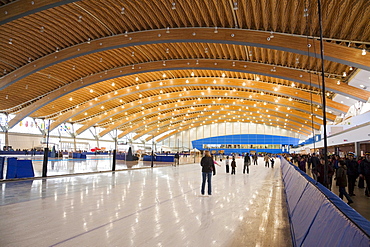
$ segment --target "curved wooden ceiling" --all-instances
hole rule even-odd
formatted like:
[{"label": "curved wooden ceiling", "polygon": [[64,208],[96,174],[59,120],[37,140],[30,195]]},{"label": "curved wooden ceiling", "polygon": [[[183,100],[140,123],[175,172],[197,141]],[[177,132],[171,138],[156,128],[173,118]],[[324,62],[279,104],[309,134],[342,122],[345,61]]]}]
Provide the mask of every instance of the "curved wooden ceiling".
[{"label": "curved wooden ceiling", "polygon": [[[10,129],[27,116],[55,120],[52,129],[65,122],[78,123],[85,125],[76,132],[80,133],[92,126],[99,126],[107,129],[99,134],[104,135],[115,128],[123,131],[120,137],[131,132],[136,133],[135,139],[148,134],[148,140],[162,134],[160,140],[183,129],[216,122],[253,122],[286,128],[303,135],[311,134],[311,127],[319,128],[322,115],[321,65],[319,39],[319,26],[316,1],[276,0],[158,0],[134,1],[104,0],[60,1],[54,0],[20,1],[0,1],[0,68],[3,74],[0,83],[0,112],[17,114],[9,123]],[[326,86],[327,118],[333,121],[335,116],[347,111],[349,107],[332,100],[335,95],[339,94],[361,101],[367,101],[370,96],[368,91],[348,85],[348,79],[360,69],[370,70],[370,2],[366,0],[322,0],[324,49],[324,71]]]}]

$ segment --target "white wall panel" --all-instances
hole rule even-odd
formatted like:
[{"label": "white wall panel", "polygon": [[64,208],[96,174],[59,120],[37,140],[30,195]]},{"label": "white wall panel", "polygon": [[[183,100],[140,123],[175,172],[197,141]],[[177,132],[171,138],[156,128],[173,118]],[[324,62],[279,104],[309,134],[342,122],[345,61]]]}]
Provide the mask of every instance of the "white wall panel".
[{"label": "white wall panel", "polygon": [[204,129],[203,133],[204,137],[207,137],[212,136],[211,133],[211,126],[209,125],[203,126],[204,128],[202,129]]},{"label": "white wall panel", "polygon": [[199,126],[197,129],[197,139],[201,139],[205,137],[204,136],[203,126]]},{"label": "white wall panel", "polygon": [[248,134],[249,132],[248,128],[248,124],[246,123],[242,123],[241,126],[241,134]]},{"label": "white wall panel", "polygon": [[218,124],[218,128],[219,136],[221,136],[226,135],[225,128],[225,123],[220,123]]},{"label": "white wall panel", "polygon": [[217,123],[213,124],[210,125],[210,129],[211,135],[212,137],[220,135],[219,134],[218,127],[219,127]]},{"label": "white wall panel", "polygon": [[258,124],[257,127],[257,132],[256,130],[257,134],[264,134],[265,133],[264,129],[264,125],[262,125]]},{"label": "white wall panel", "polygon": [[233,127],[232,123],[227,122],[225,123],[226,129],[225,127],[226,131],[226,135],[232,135],[233,133]]}]

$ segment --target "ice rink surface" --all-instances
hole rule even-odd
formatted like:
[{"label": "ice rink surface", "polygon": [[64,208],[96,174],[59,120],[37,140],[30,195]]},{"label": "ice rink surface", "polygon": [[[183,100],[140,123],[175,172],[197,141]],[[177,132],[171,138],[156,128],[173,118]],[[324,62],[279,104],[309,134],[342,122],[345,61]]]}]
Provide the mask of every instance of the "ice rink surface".
[{"label": "ice rink surface", "polygon": [[0,206],[0,246],[165,246],[187,246],[191,247],[210,246],[292,246],[280,168],[280,162],[277,158],[273,169],[265,167],[261,157],[258,166],[251,165],[249,174],[242,174],[242,159],[237,160],[236,175],[227,174],[223,163],[218,167],[216,176],[212,177],[212,196],[200,196],[201,176],[201,168],[199,163],[176,166],[159,167],[82,175],[75,175],[53,178],[6,182],[2,183]]}]

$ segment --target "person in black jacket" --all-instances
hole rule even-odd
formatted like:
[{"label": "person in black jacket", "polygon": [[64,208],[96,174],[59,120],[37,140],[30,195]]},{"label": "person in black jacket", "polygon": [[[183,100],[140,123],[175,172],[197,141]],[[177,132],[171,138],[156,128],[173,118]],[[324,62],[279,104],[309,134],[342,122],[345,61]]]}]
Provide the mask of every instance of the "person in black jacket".
[{"label": "person in black jacket", "polygon": [[244,175],[246,170],[247,170],[247,174],[249,174],[249,167],[251,163],[251,159],[250,158],[249,153],[246,153],[244,159],[244,164],[243,173]]},{"label": "person in black jacket", "polygon": [[210,153],[210,151],[206,150],[205,153],[204,157],[201,159],[202,173],[202,181],[201,194],[204,195],[205,191],[205,184],[207,179],[208,187],[208,195],[212,195],[212,189],[211,182],[212,174],[215,175],[216,173],[215,168],[214,161]]},{"label": "person in black jacket", "polygon": [[359,175],[358,170],[358,163],[354,158],[354,154],[352,153],[348,153],[347,155],[348,159],[346,161],[347,173],[348,181],[348,185],[349,195],[351,196],[355,196],[354,191],[355,184],[356,180]]},{"label": "person in black jacket", "polygon": [[363,160],[362,161],[359,166],[359,172],[360,178],[364,178],[366,182],[365,195],[368,197],[370,197],[370,152],[366,152],[365,155],[365,159]]},{"label": "person in black jacket", "polygon": [[347,193],[345,188],[347,187],[347,176],[346,178],[347,171],[347,167],[345,166],[345,162],[342,160],[341,159],[338,163],[338,169],[336,170],[336,174],[337,186],[339,186],[339,196],[342,200],[344,195],[348,201],[348,205],[349,204],[353,203],[353,201],[349,195]]},{"label": "person in black jacket", "polygon": [[235,176],[235,172],[236,164],[235,158],[233,155],[231,165],[232,169],[231,174],[232,176],[234,174]]}]

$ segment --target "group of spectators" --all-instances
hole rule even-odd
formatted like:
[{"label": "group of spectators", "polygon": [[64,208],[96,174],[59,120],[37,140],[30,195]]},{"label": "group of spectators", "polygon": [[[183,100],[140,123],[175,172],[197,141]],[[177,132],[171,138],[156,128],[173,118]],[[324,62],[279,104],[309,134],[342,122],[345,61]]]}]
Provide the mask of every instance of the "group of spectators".
[{"label": "group of spectators", "polygon": [[[291,161],[297,165],[303,172],[307,172],[306,168],[311,170],[313,178],[331,190],[333,181],[335,181],[337,186],[339,187],[339,197],[343,199],[344,195],[347,199],[349,204],[353,202],[350,196],[355,196],[354,189],[357,182],[359,188],[365,188],[365,195],[370,198],[369,184],[370,186],[370,152],[366,152],[364,156],[357,159],[353,153],[349,153],[344,157],[340,157],[337,155],[332,155],[327,158],[328,162],[325,161],[325,157],[321,155],[313,154],[306,155],[294,154],[291,157]],[[345,189],[348,185],[348,195]],[[365,186],[365,181],[366,183],[366,189]]]}]

